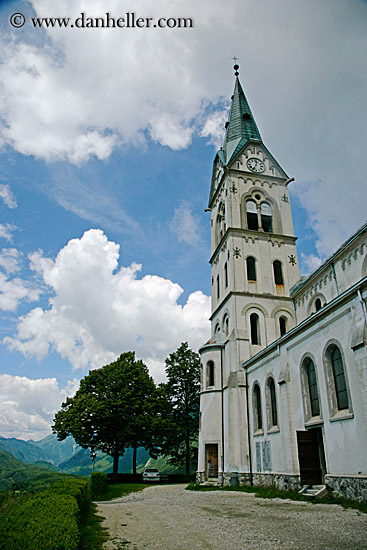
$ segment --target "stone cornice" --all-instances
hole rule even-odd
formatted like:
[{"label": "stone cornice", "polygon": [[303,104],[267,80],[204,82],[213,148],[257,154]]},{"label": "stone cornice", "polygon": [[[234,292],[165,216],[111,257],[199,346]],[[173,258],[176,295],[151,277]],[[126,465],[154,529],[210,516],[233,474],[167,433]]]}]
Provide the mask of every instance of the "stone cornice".
[{"label": "stone cornice", "polygon": [[240,228],[233,228],[229,227],[226,231],[216,247],[209,261],[211,264],[215,259],[215,258],[221,251],[221,250],[229,236],[238,236],[242,237],[247,238],[271,241],[274,240],[282,240],[288,244],[293,244],[297,241],[297,237],[288,235],[284,235],[275,233],[271,233]]}]

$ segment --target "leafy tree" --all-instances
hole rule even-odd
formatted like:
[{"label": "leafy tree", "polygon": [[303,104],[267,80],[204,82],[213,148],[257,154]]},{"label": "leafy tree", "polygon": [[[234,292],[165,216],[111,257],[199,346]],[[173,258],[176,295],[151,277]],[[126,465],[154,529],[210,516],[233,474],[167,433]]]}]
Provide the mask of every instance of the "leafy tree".
[{"label": "leafy tree", "polygon": [[169,461],[173,464],[179,466],[185,466],[186,473],[190,473],[190,466],[197,458],[197,441],[199,425],[200,397],[200,360],[199,355],[191,350],[186,343],[182,343],[180,347],[166,359],[166,367],[167,383],[161,386],[165,392],[170,408],[169,417],[171,421],[166,423],[167,429],[166,438],[163,448],[163,453],[170,456]]},{"label": "leafy tree", "polygon": [[56,415],[54,421],[53,432],[57,434],[59,440],[63,440],[69,435],[73,436],[78,445],[84,448],[103,451],[114,458],[113,470],[114,475],[118,473],[118,460],[128,446],[134,446],[134,473],[136,473],[136,450],[138,446],[143,446],[153,454],[157,449],[160,420],[158,409],[159,399],[158,391],[153,380],[149,375],[148,369],[141,360],[135,360],[134,352],[125,352],[116,361],[99,369],[93,370],[80,382],[80,387],[73,398],[68,398]]}]

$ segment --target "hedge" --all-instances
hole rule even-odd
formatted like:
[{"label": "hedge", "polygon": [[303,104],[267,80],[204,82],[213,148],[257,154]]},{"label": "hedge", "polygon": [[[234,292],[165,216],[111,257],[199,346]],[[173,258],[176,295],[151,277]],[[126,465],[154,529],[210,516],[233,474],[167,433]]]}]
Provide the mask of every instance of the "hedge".
[{"label": "hedge", "polygon": [[80,511],[86,506],[87,492],[87,485],[85,481],[70,479],[55,482],[51,487],[36,494],[14,497],[3,503],[0,513],[0,548],[8,550],[78,550],[80,538],[79,527]]},{"label": "hedge", "polygon": [[90,481],[90,487],[91,497],[95,499],[95,498],[99,498],[104,496],[107,492],[108,486],[107,474],[103,472],[95,472],[91,474]]}]

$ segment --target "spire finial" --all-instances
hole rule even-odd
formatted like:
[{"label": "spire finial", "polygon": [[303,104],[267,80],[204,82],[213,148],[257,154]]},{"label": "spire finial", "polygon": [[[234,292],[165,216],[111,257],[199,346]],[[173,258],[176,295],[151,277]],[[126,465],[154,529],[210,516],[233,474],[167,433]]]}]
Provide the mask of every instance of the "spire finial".
[{"label": "spire finial", "polygon": [[235,71],[235,75],[236,77],[239,76],[239,71],[238,73],[239,65],[238,66],[237,62],[239,59],[239,58],[235,56],[234,55],[232,59],[235,61],[235,65],[233,67]]}]

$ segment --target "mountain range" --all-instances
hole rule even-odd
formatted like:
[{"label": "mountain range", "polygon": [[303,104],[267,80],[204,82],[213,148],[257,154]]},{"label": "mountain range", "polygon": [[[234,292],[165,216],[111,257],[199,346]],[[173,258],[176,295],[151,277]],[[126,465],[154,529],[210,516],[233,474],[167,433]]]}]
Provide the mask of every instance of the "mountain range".
[{"label": "mountain range", "polygon": [[[72,437],[68,437],[63,441],[58,441],[56,434],[52,434],[38,441],[30,440],[26,441],[14,438],[5,438],[0,436],[0,451],[6,451],[23,463],[37,465],[65,473],[89,476],[93,470],[93,465],[89,449],[84,449],[77,445]],[[111,473],[113,469],[113,459],[107,454],[97,451],[94,466],[94,471],[98,471]],[[129,447],[119,461],[119,473],[132,473],[133,467],[133,450]],[[152,466],[157,462],[151,459],[148,451],[141,447],[137,451],[137,471],[142,472],[144,468],[148,463]],[[168,473],[178,472],[177,470],[168,464],[165,458],[161,457],[159,460],[159,466],[161,472]]]}]

